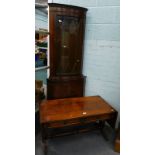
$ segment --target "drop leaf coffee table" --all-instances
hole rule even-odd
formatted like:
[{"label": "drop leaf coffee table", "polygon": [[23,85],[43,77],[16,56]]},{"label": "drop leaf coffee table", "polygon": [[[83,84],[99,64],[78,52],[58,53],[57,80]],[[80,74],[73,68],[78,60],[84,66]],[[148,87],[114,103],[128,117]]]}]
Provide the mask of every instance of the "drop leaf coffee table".
[{"label": "drop leaf coffee table", "polygon": [[47,100],[40,104],[40,120],[42,128],[42,139],[44,143],[45,144],[46,144],[46,140],[51,137],[63,135],[76,133],[85,131],[98,128],[102,131],[104,124],[105,120],[106,121],[110,124],[110,126],[114,128],[115,126],[116,121],[117,117],[117,111],[112,107],[103,99],[99,96],[90,96],[88,97],[67,98],[63,99]]}]

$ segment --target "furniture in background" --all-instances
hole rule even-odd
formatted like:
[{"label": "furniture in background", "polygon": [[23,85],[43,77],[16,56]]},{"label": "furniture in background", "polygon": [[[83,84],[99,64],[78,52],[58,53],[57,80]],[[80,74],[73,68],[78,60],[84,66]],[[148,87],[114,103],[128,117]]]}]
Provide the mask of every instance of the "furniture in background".
[{"label": "furniture in background", "polygon": [[49,34],[50,32],[49,41],[49,46],[50,44],[49,51],[50,72],[50,76],[47,80],[47,99],[53,99],[73,97],[78,97],[83,96],[84,92],[85,80],[86,77],[82,75],[83,53],[83,44],[85,28],[85,23],[86,13],[87,9],[85,8],[75,6],[60,4],[53,3],[49,3]]},{"label": "furniture in background", "polygon": [[48,34],[47,30],[43,29],[38,29],[40,30],[35,30],[35,68],[42,67],[48,66],[47,65],[47,60],[48,42],[47,40],[49,32]]},{"label": "furniture in background", "polygon": [[35,80],[35,134],[39,133],[40,129],[40,121],[39,117],[40,119],[39,112],[39,105],[41,102],[45,97],[43,86],[43,81],[39,80]]},{"label": "furniture in background", "polygon": [[115,128],[115,125],[117,117],[117,111],[112,107],[103,99],[99,96],[91,96],[89,97],[85,97],[67,98],[63,99],[47,100],[41,103],[40,106],[40,120],[42,128],[42,135],[43,141],[45,145],[45,153],[47,153],[47,144],[46,142],[48,138],[52,137],[65,135],[72,134],[80,132],[82,132],[94,129],[100,129],[104,136],[103,129],[105,121],[107,121],[111,126],[111,127]]},{"label": "furniture in background", "polygon": [[114,149],[116,152],[120,153],[120,123],[116,132],[115,144]]}]

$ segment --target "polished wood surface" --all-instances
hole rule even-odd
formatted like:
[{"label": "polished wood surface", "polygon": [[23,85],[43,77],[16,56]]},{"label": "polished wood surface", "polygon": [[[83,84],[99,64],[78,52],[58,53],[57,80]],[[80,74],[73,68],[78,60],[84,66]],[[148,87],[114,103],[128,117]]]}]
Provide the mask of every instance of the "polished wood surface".
[{"label": "polished wood surface", "polygon": [[90,96],[92,97],[87,97],[71,98],[52,100],[48,100],[43,102],[40,106],[40,119],[41,123],[53,122],[58,121],[70,120],[80,118],[87,118],[93,116],[106,116],[106,114],[112,114],[116,112],[106,101],[99,96]]},{"label": "polished wood surface", "polygon": [[99,96],[90,96],[88,97],[67,98],[65,99],[47,100],[41,103],[40,106],[40,120],[42,127],[42,140],[44,144],[44,150],[46,155],[47,151],[47,139],[52,137],[66,135],[73,134],[90,131],[90,130],[99,129],[104,137],[107,139],[107,137],[103,131],[105,121],[107,121],[111,126],[111,127],[115,128],[115,125],[117,117],[117,111],[112,107],[103,99]]},{"label": "polished wood surface", "polygon": [[53,3],[49,3],[49,30],[50,34],[49,39],[49,54],[50,72],[49,79],[47,79],[47,99],[55,99],[73,97],[82,97],[84,93],[85,83],[85,76],[82,75],[83,59],[83,54],[85,25],[86,15],[87,9],[85,8],[76,6],[60,4]]},{"label": "polished wood surface", "polygon": [[74,75],[81,75],[82,73],[83,45],[85,26],[85,22],[86,14],[87,9],[85,8],[67,5],[51,3],[49,3],[49,29],[50,35],[49,39],[50,47],[50,78],[54,77],[55,76],[60,76],[69,75],[67,76]]}]

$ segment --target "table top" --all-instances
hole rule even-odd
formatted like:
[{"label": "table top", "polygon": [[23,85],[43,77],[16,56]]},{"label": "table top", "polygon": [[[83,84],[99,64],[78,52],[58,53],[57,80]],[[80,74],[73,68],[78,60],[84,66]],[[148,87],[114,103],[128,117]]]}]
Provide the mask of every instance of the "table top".
[{"label": "table top", "polygon": [[87,117],[92,116],[96,116],[116,112],[116,110],[107,103],[104,99],[99,96],[91,96],[87,97],[83,97],[69,98],[62,99],[48,100],[42,101],[44,102],[40,104],[40,119],[41,123],[45,123],[55,121],[69,120],[70,119]]}]

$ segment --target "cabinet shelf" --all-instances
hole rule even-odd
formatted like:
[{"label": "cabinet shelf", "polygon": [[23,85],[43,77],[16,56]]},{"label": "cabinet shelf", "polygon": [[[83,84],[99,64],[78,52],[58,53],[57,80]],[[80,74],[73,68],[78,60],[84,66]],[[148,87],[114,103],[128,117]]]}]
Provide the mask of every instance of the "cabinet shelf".
[{"label": "cabinet shelf", "polygon": [[35,31],[35,68],[46,67],[47,65],[47,57],[48,53],[47,55],[48,47],[48,42],[47,38],[49,33],[47,30],[48,29],[44,29],[41,28],[37,29]]}]

